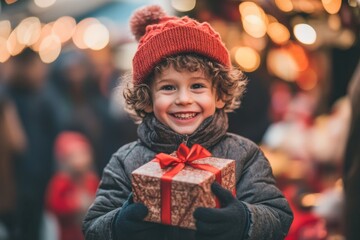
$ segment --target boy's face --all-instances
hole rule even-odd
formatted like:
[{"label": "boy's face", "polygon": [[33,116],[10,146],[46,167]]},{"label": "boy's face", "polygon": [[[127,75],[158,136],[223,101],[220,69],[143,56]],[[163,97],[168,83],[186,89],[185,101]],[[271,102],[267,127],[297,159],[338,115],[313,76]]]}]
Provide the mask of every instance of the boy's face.
[{"label": "boy's face", "polygon": [[151,88],[153,105],[151,110],[150,108],[148,112],[154,112],[155,117],[161,122],[166,125],[179,134],[184,134],[188,135],[193,133],[205,119],[215,113],[216,108],[221,108],[225,105],[223,101],[217,99],[216,91],[212,85],[211,79],[205,76],[202,71],[190,72],[185,70],[181,72],[176,71],[171,65],[169,68],[165,69],[160,73],[155,75]]}]

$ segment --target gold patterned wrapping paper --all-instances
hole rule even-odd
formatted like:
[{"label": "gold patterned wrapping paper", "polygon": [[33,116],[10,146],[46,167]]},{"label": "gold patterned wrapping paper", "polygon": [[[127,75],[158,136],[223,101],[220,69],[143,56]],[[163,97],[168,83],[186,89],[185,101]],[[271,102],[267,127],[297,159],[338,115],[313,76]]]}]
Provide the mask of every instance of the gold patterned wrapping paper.
[{"label": "gold patterned wrapping paper", "polygon": [[[191,229],[195,229],[195,225],[193,215],[193,211],[198,207],[216,207],[215,196],[210,190],[211,183],[215,181],[215,174],[208,171],[197,169],[190,166],[185,166],[185,168],[178,173],[172,178],[171,189],[171,225]],[[170,168],[161,169],[159,162],[151,161],[132,172],[132,185],[134,197],[134,202],[142,202],[147,206],[149,213],[145,219],[147,221],[161,223],[161,193],[160,184],[161,178]],[[211,157],[196,160],[192,163],[203,164],[209,164],[221,171],[221,183],[223,187],[233,192],[235,191],[235,161],[231,160]]]}]

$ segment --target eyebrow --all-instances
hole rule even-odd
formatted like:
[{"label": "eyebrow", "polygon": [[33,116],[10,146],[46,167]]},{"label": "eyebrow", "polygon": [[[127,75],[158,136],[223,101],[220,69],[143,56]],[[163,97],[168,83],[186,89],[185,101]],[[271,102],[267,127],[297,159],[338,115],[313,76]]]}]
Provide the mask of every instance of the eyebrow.
[{"label": "eyebrow", "polygon": [[170,78],[165,78],[163,79],[158,79],[153,82],[155,83],[170,82],[173,80]]}]

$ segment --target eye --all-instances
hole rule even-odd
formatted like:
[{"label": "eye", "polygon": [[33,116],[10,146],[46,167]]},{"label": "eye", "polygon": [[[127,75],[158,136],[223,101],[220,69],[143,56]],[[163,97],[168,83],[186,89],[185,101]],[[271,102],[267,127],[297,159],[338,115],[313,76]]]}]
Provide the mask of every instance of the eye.
[{"label": "eye", "polygon": [[191,87],[191,88],[196,89],[206,88],[205,87],[205,85],[200,83],[195,83],[197,84],[193,84]]},{"label": "eye", "polygon": [[160,90],[169,91],[175,90],[175,87],[172,85],[164,85],[160,87]]}]

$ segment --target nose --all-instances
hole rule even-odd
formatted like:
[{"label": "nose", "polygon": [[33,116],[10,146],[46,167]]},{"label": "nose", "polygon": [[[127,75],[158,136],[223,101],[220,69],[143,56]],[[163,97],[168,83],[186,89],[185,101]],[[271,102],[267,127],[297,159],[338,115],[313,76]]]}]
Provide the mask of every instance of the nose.
[{"label": "nose", "polygon": [[193,99],[191,93],[188,89],[182,89],[180,90],[179,90],[175,103],[179,105],[185,105],[193,103]]}]

